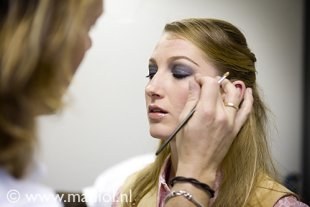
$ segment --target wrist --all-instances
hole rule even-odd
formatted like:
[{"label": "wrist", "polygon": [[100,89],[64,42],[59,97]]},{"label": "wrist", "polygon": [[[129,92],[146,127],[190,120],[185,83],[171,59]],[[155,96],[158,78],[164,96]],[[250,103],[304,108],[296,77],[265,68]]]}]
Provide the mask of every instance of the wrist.
[{"label": "wrist", "polygon": [[176,176],[169,181],[169,185],[173,187],[175,184],[180,183],[189,183],[195,187],[200,189],[202,190],[210,196],[210,198],[213,198],[215,193],[215,192],[208,184],[201,182],[194,178],[185,177],[181,176]]},{"label": "wrist", "polygon": [[217,171],[212,169],[206,169],[196,168],[191,165],[179,164],[176,172],[176,176],[181,176],[186,177],[193,178],[207,184],[211,187],[213,187],[215,182],[216,178]]},{"label": "wrist", "polygon": [[[178,192],[182,191],[188,193],[192,196],[195,201],[194,203],[198,203],[201,205],[193,205],[193,202],[191,202],[191,205],[190,204],[187,200],[187,204],[188,206],[208,206],[208,205],[210,198],[211,197],[200,189],[194,186],[189,183],[177,183],[171,188],[171,192]],[[173,204],[170,206],[180,206],[180,205],[184,206],[185,199],[180,198],[178,199],[174,199],[173,198],[172,203],[170,201],[167,203]]]}]

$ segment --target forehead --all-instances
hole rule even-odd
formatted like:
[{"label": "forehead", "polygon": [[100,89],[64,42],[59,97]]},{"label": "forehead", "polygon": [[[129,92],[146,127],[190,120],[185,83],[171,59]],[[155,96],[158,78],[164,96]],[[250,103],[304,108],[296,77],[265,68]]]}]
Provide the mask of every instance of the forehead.
[{"label": "forehead", "polygon": [[202,74],[210,75],[213,76],[217,75],[218,72],[206,54],[199,48],[190,41],[184,38],[168,33],[164,33],[161,37],[153,52],[152,56],[150,60],[154,60],[158,63],[166,63],[170,61],[171,57],[185,57],[198,64],[196,70]]},{"label": "forehead", "polygon": [[194,60],[198,62],[207,62],[207,57],[203,51],[187,39],[180,37],[170,33],[164,33],[161,37],[159,41],[154,49],[152,56],[154,58],[163,58],[171,56],[185,56]]},{"label": "forehead", "polygon": [[177,50],[174,52],[180,51],[185,52],[188,50],[192,51],[193,52],[201,52],[194,44],[184,38],[177,36],[173,34],[168,33],[164,33],[161,37],[157,45],[156,44],[155,50],[168,49],[172,49]]}]

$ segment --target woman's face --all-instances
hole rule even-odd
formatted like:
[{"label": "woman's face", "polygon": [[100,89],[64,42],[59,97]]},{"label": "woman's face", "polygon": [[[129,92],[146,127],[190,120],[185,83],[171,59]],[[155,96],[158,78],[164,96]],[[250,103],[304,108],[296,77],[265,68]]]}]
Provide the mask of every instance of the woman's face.
[{"label": "woman's face", "polygon": [[150,133],[152,137],[163,139],[167,138],[175,128],[179,122],[179,116],[183,109],[188,97],[189,89],[189,81],[194,79],[194,74],[197,73],[214,77],[218,74],[216,68],[211,65],[202,51],[189,41],[172,35],[168,33],[164,33],[154,50],[149,61],[149,82],[146,86],[145,90],[146,104],[150,129]]}]

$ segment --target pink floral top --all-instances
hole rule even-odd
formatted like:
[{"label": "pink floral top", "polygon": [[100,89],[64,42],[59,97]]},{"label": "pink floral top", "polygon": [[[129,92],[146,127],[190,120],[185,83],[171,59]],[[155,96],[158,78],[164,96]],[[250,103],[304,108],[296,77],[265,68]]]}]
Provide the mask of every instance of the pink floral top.
[{"label": "pink floral top", "polygon": [[[169,161],[166,161],[163,167],[162,167],[160,176],[159,181],[159,189],[157,201],[157,205],[156,206],[160,207],[164,207],[164,201],[166,196],[170,193],[170,189],[167,183],[166,184],[166,179],[167,169],[169,169]],[[296,199],[296,197],[292,196],[289,196],[279,199],[277,202],[274,206],[275,207],[309,207],[308,205],[301,202]],[[220,177],[218,176],[216,180],[214,188],[216,189],[214,190],[218,189],[220,181]],[[210,199],[210,206],[212,206],[212,204],[214,201],[217,195],[216,192],[214,198]]]}]

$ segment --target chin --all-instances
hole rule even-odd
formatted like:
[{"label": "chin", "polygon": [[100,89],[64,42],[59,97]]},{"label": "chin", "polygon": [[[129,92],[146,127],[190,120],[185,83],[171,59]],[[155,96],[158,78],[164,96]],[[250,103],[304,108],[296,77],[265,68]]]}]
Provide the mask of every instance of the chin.
[{"label": "chin", "polygon": [[169,137],[170,133],[171,134],[170,130],[166,132],[164,131],[166,130],[154,130],[150,129],[150,135],[154,138],[162,140],[164,140]]},{"label": "chin", "polygon": [[151,123],[149,123],[149,132],[152,137],[157,139],[164,140],[168,138],[175,129],[175,124],[170,121],[170,122]]}]

